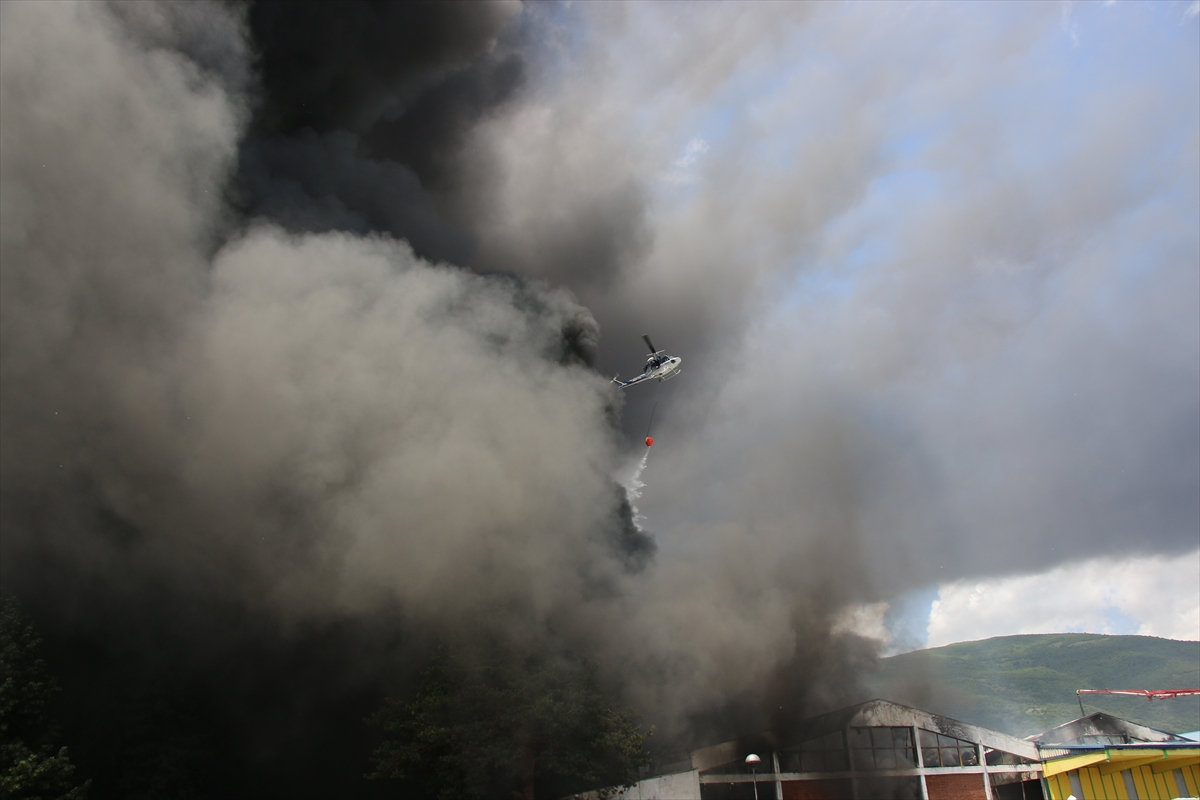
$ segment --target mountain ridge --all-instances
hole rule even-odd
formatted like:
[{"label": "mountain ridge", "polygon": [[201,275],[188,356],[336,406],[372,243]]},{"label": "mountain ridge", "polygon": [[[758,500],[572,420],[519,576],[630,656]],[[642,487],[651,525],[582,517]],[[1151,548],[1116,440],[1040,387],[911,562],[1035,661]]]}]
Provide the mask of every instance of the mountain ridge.
[{"label": "mountain ridge", "polygon": [[[867,683],[875,695],[956,719],[1022,737],[1038,733],[1081,716],[1075,689],[1172,689],[1200,687],[1200,641],[1182,641],[1135,635],[1080,634],[1020,634],[952,644],[897,655],[882,660],[878,671]],[[1083,699],[1084,713],[1100,711],[1174,733],[1200,730],[1200,697],[1150,701],[1135,697],[1091,694]]]}]

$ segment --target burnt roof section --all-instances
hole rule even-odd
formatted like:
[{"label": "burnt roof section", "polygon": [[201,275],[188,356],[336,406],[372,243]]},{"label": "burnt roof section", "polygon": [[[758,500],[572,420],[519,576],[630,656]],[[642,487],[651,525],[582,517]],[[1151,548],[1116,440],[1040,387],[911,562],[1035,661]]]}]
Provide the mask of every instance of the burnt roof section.
[{"label": "burnt roof section", "polygon": [[1089,737],[1124,737],[1125,741],[1131,743],[1186,742],[1191,741],[1177,734],[1153,728],[1100,712],[1095,712],[1026,739],[1042,747],[1047,746],[1081,744],[1090,744]]}]

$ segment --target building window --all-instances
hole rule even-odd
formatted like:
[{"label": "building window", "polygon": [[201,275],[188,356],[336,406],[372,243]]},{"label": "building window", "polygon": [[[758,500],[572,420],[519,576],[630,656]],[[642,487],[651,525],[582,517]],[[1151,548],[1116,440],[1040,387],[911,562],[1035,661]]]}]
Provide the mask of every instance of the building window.
[{"label": "building window", "polygon": [[883,769],[907,769],[916,767],[916,762],[911,733],[911,729],[907,727],[874,727],[870,728],[849,728],[849,744],[853,752],[853,762],[857,770]]},{"label": "building window", "polygon": [[987,748],[985,750],[985,758],[986,762],[989,766],[1000,765],[1032,765],[1038,763],[1031,759],[1003,751]]},{"label": "building window", "polygon": [[978,758],[974,743],[922,729],[919,732],[924,767],[974,766],[978,764]]},{"label": "building window", "polygon": [[845,745],[841,731],[836,731],[821,737],[803,742],[798,750],[786,750],[780,753],[781,770],[785,772],[836,772],[849,770],[849,766]]}]

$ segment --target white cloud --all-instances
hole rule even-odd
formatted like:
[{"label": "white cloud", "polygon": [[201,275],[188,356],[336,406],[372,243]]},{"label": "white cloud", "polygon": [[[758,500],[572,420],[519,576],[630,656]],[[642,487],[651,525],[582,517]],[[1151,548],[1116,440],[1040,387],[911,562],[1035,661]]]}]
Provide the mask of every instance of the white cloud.
[{"label": "white cloud", "polygon": [[1060,26],[1064,32],[1068,34],[1071,40],[1073,48],[1079,46],[1078,24],[1072,21],[1072,0],[1064,0],[1061,9],[1061,19]]},{"label": "white cloud", "polygon": [[667,183],[679,185],[699,183],[699,178],[694,170],[703,155],[709,151],[710,147],[707,141],[700,137],[692,137],[685,146],[682,152],[672,163],[672,169],[663,177]]},{"label": "white cloud", "polygon": [[693,166],[703,154],[709,150],[709,145],[704,139],[697,137],[693,137],[686,145],[683,153],[675,162],[675,166],[681,168],[687,168]]},{"label": "white cloud", "polygon": [[1200,640],[1200,550],[1177,557],[1156,556],[1119,560],[1103,558],[1062,566],[1044,573],[980,581],[961,580],[941,585],[930,612],[927,647],[1003,635],[1059,632],[1132,633],[1184,640]]}]

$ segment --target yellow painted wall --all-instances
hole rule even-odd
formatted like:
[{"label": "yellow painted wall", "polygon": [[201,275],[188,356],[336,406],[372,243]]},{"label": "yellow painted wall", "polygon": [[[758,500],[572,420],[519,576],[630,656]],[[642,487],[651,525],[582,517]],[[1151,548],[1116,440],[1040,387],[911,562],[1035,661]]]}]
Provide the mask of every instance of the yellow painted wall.
[{"label": "yellow painted wall", "polygon": [[[1077,771],[1084,796],[1077,800],[1131,800],[1126,792],[1124,778],[1120,772],[1102,776],[1097,767],[1086,767]],[[1131,769],[1139,800],[1170,800],[1181,796],[1177,787],[1173,771],[1153,773],[1148,765]],[[1068,772],[1044,779],[1050,791],[1051,800],[1064,800],[1072,794]],[[1191,765],[1180,768],[1184,776],[1189,794],[1184,796],[1200,797],[1200,765]]]}]

